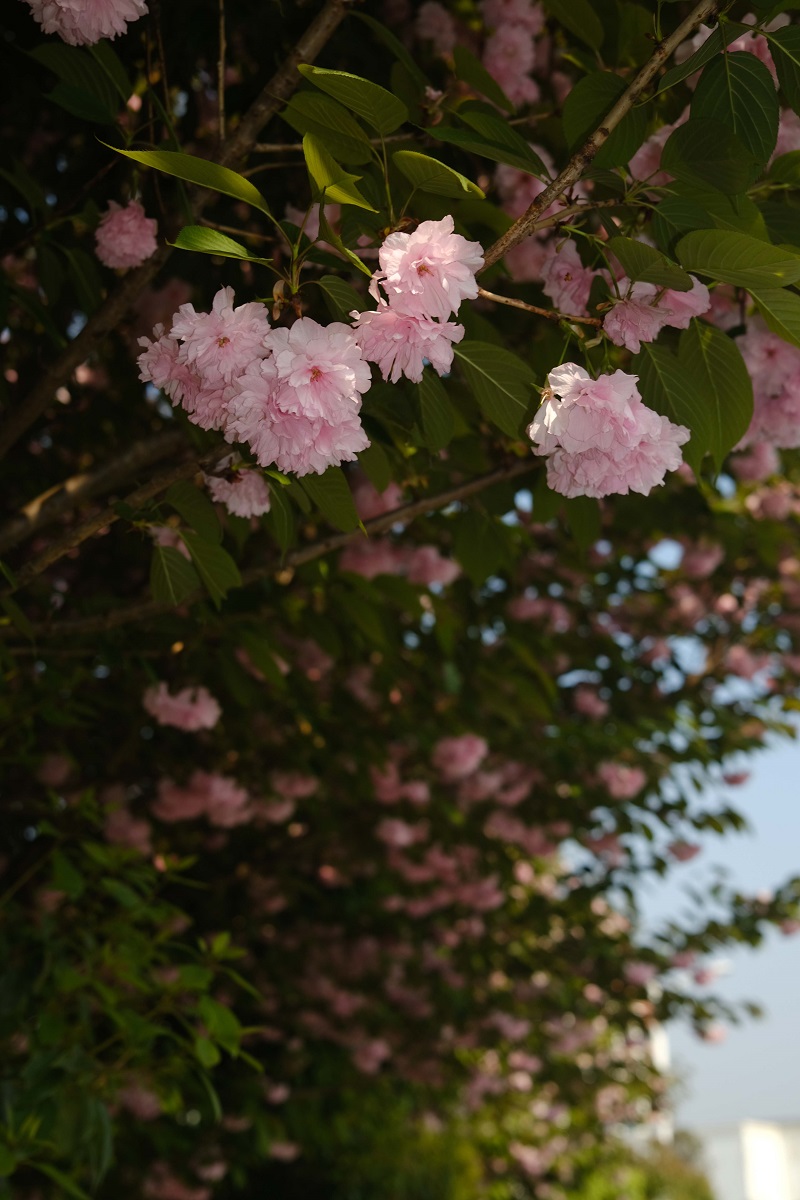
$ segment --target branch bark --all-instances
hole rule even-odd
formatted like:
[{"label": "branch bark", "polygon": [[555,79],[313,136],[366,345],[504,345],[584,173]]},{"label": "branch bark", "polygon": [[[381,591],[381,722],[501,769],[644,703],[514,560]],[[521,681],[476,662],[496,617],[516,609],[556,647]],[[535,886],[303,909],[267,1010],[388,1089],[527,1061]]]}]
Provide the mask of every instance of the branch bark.
[{"label": "branch bark", "polygon": [[[91,317],[82,331],[44,372],[24,401],[8,415],[0,426],[0,458],[5,454],[50,405],[58,387],[69,379],[77,366],[87,359],[104,337],[118,325],[144,288],[149,285],[170,257],[173,248],[165,244],[144,264],[128,274],[98,312]],[[262,129],[292,93],[301,80],[296,68],[300,62],[313,62],[345,16],[351,0],[327,0],[326,4],[254,102],[224,146],[218,161],[222,165],[234,168],[254,146]],[[197,217],[217,193],[202,191],[196,198],[193,207]]]},{"label": "branch bark", "polygon": [[[481,492],[495,484],[510,481],[538,469],[539,463],[531,456],[508,463],[486,474],[461,483],[441,493],[410,502],[363,524],[369,535],[384,533],[398,523],[406,523],[423,514],[436,511]],[[37,638],[66,638],[72,636],[93,635],[175,611],[168,606],[148,600],[121,607],[99,617],[81,618],[32,627]],[[344,533],[332,534],[291,552],[279,560],[273,560],[243,573],[243,587],[261,580],[298,567],[342,548],[362,536],[361,529]],[[202,589],[187,598],[185,605],[207,598],[207,593]],[[0,634],[18,635],[16,629],[0,628]]]},{"label": "branch bark", "polygon": [[674,51],[703,22],[717,13],[722,0],[701,0],[672,34],[661,42],[652,56],[604,118],[603,122],[572,157],[566,166],[504,234],[486,251],[484,264],[485,269],[504,257],[506,253],[536,230],[540,217],[558,197],[579,180],[611,133],[641,97]]}]

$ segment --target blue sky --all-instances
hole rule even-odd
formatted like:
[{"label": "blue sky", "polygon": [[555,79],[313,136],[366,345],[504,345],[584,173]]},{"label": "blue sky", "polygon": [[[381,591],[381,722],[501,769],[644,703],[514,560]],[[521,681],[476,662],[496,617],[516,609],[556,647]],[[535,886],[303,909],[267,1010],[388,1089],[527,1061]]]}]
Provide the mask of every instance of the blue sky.
[{"label": "blue sky", "polygon": [[[669,1030],[674,1066],[685,1080],[677,1106],[677,1120],[682,1127],[695,1128],[749,1118],[800,1120],[800,933],[788,938],[775,931],[759,950],[725,953],[731,972],[717,982],[716,990],[728,1000],[752,999],[767,1010],[764,1018],[729,1029],[727,1041],[719,1046],[701,1043],[691,1031],[675,1024]],[[749,832],[720,838],[703,838],[704,853],[690,864],[675,867],[668,881],[651,886],[645,899],[645,913],[650,920],[676,916],[685,905],[684,888],[709,880],[715,867],[726,867],[732,885],[750,893],[773,888],[789,876],[800,875],[800,741],[779,743],[751,761],[751,780],[742,786],[725,790],[752,827]]]}]

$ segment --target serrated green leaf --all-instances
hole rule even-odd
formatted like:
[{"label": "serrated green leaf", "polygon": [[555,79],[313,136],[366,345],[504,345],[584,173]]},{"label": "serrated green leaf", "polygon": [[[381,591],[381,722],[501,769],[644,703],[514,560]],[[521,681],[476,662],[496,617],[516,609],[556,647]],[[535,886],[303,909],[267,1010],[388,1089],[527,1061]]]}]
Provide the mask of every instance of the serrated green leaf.
[{"label": "serrated green leaf", "polygon": [[433,453],[437,453],[448,445],[455,433],[455,422],[453,409],[444,386],[439,377],[431,368],[425,368],[421,382],[417,386],[421,425],[426,447]]},{"label": "serrated green leaf", "polygon": [[791,25],[769,33],[765,32],[778,76],[780,87],[794,112],[800,112],[800,27]]},{"label": "serrated green leaf", "polygon": [[347,109],[331,97],[312,91],[304,91],[295,95],[281,114],[288,124],[302,135],[310,133],[319,138],[334,157],[346,163],[357,164],[368,163],[375,155],[366,133]]},{"label": "serrated green leaf", "polygon": [[191,563],[174,547],[156,545],[153,550],[150,574],[150,588],[154,600],[160,604],[176,606],[201,587],[201,580]]},{"label": "serrated green leaf", "polygon": [[228,168],[182,152],[161,150],[143,151],[131,151],[109,146],[115,152],[141,164],[190,183],[216,191],[242,201],[269,215],[270,211],[266,199],[247,178]]},{"label": "serrated green leaf", "polygon": [[537,177],[548,178],[548,171],[540,158],[529,146],[525,139],[502,118],[495,114],[472,110],[464,106],[458,112],[458,118],[468,125],[469,129],[438,127],[431,130],[432,135],[436,138],[492,160],[513,166]]},{"label": "serrated green leaf", "polygon": [[352,311],[364,311],[366,305],[363,298],[352,285],[337,276],[325,275],[316,282],[323,292],[329,309],[334,319],[347,321]]},{"label": "serrated green leaf", "polygon": [[515,354],[495,344],[469,340],[454,346],[455,355],[472,393],[484,414],[505,433],[513,437],[519,436],[526,422],[530,420],[535,406],[534,388],[536,375],[527,364]]},{"label": "serrated green leaf", "polygon": [[629,279],[648,283],[682,292],[691,290],[693,283],[687,272],[667,258],[657,250],[644,243],[625,237],[614,237],[608,240],[608,248],[616,256]]},{"label": "serrated green leaf", "polygon": [[751,289],[750,293],[769,329],[791,344],[800,348],[800,296],[793,292],[782,289]]},{"label": "serrated green leaf", "polygon": [[358,453],[358,463],[373,486],[380,492],[385,491],[392,478],[392,467],[388,457],[383,447],[379,442],[373,441],[371,445],[364,450]]},{"label": "serrated green leaf", "polygon": [[752,53],[736,52],[720,55],[705,68],[695,90],[691,108],[692,118],[716,119],[727,125],[763,166],[775,151],[779,122],[779,103],[772,76],[767,68]]},{"label": "serrated green leaf", "polygon": [[[93,113],[85,118],[91,120],[101,120],[105,123],[114,124],[121,99],[124,104],[130,94],[130,89],[124,99],[120,97],[117,85],[108,68],[92,50],[64,44],[46,43],[27,53],[33,59],[54,73],[61,82],[55,92],[66,97],[78,97],[76,105],[87,104],[87,96],[95,102]],[[84,116],[80,111],[73,115]],[[68,111],[74,111],[65,104]]]},{"label": "serrated green leaf", "polygon": [[737,444],[749,427],[753,413],[753,385],[740,351],[735,342],[721,331],[712,326],[694,319],[689,328],[681,334],[678,357],[681,364],[692,378],[698,393],[698,400],[706,407],[710,423],[707,448],[718,470],[729,451]]},{"label": "serrated green leaf", "polygon": [[482,190],[460,173],[431,157],[416,151],[396,151],[392,156],[393,164],[415,188],[425,192],[449,198],[461,199],[466,197],[483,198],[484,194]]},{"label": "serrated green leaf", "polygon": [[325,201],[353,205],[373,212],[377,211],[361,193],[355,185],[362,177],[349,174],[341,165],[336,162],[319,139],[312,134],[308,133],[303,136],[303,151],[309,174],[314,185],[320,195],[324,195]]},{"label": "serrated green leaf", "polygon": [[171,485],[163,497],[201,537],[211,542],[221,542],[222,532],[216,509],[209,497],[193,484],[184,479]]},{"label": "serrated green leaf", "polygon": [[302,63],[298,69],[305,78],[359,116],[380,134],[385,135],[393,132],[408,119],[408,110],[402,102],[384,88],[361,77],[345,72],[330,70]]},{"label": "serrated green leaf", "polygon": [[367,25],[406,69],[409,74],[423,90],[429,84],[428,80],[402,42],[384,25],[371,16],[361,13],[354,13],[355,17]]},{"label": "serrated green leaf", "polygon": [[587,0],[544,0],[544,6],[551,15],[572,34],[580,39],[593,50],[598,51],[604,40],[605,30],[603,23],[594,6]]},{"label": "serrated green leaf", "polygon": [[713,439],[712,413],[705,403],[705,398],[698,391],[694,380],[680,361],[668,348],[654,343],[643,343],[640,353],[633,359],[632,370],[639,378],[639,390],[646,405],[675,423],[689,428],[692,435],[690,441],[682,447],[683,459],[698,473],[702,460]]},{"label": "serrated green leaf", "polygon": [[776,247],[744,233],[724,230],[698,230],[685,235],[676,245],[676,256],[688,271],[700,273],[718,281],[748,288],[772,288],[789,286],[800,280],[800,252],[788,247]]},{"label": "serrated green leaf", "polygon": [[116,114],[99,99],[88,91],[60,81],[47,95],[48,99],[75,117],[98,124],[111,125],[116,123]]},{"label": "serrated green leaf", "polygon": [[675,243],[684,233],[694,230],[714,227],[713,217],[698,203],[684,196],[667,196],[660,201],[654,211],[652,229],[656,241],[663,249],[672,251]]},{"label": "serrated green leaf", "polygon": [[662,92],[690,77],[724,50],[728,44],[746,32],[748,27],[726,20],[723,26],[717,25],[698,49],[682,63],[668,70],[661,79],[657,91]]},{"label": "serrated green leaf", "polygon": [[112,47],[107,39],[102,39],[87,47],[88,50],[112,84],[122,104],[126,105],[133,92],[133,88],[121,60]]},{"label": "serrated green leaf", "polygon": [[271,489],[270,509],[265,518],[266,525],[283,553],[293,544],[295,533],[295,516],[290,502],[283,489],[279,487]]},{"label": "serrated green leaf", "polygon": [[330,467],[321,475],[310,474],[302,477],[299,481],[303,489],[327,520],[336,528],[347,532],[359,526],[359,519],[350,489],[340,467]]},{"label": "serrated green leaf", "polygon": [[[563,107],[563,128],[570,150],[576,151],[602,123],[605,116],[626,89],[626,83],[621,77],[610,72],[593,72],[581,79],[568,94]],[[645,139],[647,128],[647,116],[644,107],[635,108],[625,115],[593,159],[593,166],[606,168],[626,166]]]},{"label": "serrated green leaf", "polygon": [[665,144],[661,157],[661,168],[679,179],[700,180],[729,195],[745,192],[761,172],[763,164],[733,132],[727,124],[717,120],[693,118],[674,130]]},{"label": "serrated green leaf", "polygon": [[180,231],[172,245],[176,248],[230,258],[265,264],[272,261],[254,256],[242,245],[226,235],[204,226],[191,225],[185,227]]},{"label": "serrated green leaf", "polygon": [[730,229],[746,233],[761,240],[770,242],[763,216],[751,197],[741,193],[728,195],[699,179],[695,179],[688,177],[676,180],[670,186],[675,198],[687,199],[701,207],[711,219],[711,223],[715,228]]},{"label": "serrated green leaf", "polygon": [[500,108],[510,112],[515,111],[515,106],[494,78],[468,48],[460,44],[454,48],[453,56],[455,73],[457,78],[468,83],[489,100]]},{"label": "serrated green leaf", "polygon": [[181,534],[191,554],[193,563],[216,607],[219,608],[223,599],[232,588],[242,586],[242,581],[238,566],[229,553],[219,544],[204,539],[194,532],[186,530]]},{"label": "serrated green leaf", "polygon": [[772,163],[769,170],[769,178],[774,181],[788,184],[793,188],[800,188],[800,150],[795,150],[778,156]]},{"label": "serrated green leaf", "polygon": [[319,238],[335,248],[357,269],[371,279],[373,273],[368,266],[360,259],[356,253],[347,246],[339,235],[332,228],[324,214],[324,207],[320,204],[319,219]]}]

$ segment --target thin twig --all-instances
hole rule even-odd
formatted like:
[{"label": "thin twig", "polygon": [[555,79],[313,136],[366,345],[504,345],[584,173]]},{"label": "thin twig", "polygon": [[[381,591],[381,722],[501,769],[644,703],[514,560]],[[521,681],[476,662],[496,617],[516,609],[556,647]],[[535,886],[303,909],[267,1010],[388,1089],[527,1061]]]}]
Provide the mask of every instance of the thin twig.
[{"label": "thin twig", "polygon": [[675,49],[703,22],[717,13],[722,0],[701,0],[673,33],[659,44],[652,56],[604,118],[603,122],[572,157],[565,168],[556,177],[535,199],[524,214],[488,249],[485,255],[484,269],[495,263],[534,231],[542,215],[558,197],[579,180],[612,132],[642,96]]},{"label": "thin twig", "polygon": [[[77,366],[88,358],[105,336],[116,328],[144,288],[150,284],[172,253],[172,247],[164,244],[143,266],[131,271],[99,311],[91,317],[82,331],[43,373],[26,398],[8,416],[0,427],[0,458],[4,455],[51,404],[56,390],[72,373]],[[302,79],[296,67],[302,62],[313,62],[343,19],[349,7],[349,0],[329,0],[254,102],[222,149],[219,165],[236,167],[255,144],[261,130],[287,100]],[[198,196],[195,205],[195,217],[216,197],[216,193],[205,191]]]},{"label": "thin twig", "polygon": [[557,323],[564,321],[574,323],[591,325],[597,327],[602,326],[602,321],[597,318],[567,314],[533,305],[521,300],[493,293],[479,287],[479,295],[484,298],[493,302],[527,311]]},{"label": "thin twig", "polygon": [[[7,585],[0,593],[1,599],[18,591],[65,555],[101,530],[106,528],[119,519],[120,514],[115,506],[110,506],[72,529],[55,541],[37,557],[26,563],[17,574],[14,585]],[[224,444],[200,457],[194,455],[189,460],[166,469],[124,498],[121,503],[134,510],[166,491],[173,483],[190,478],[205,466],[212,466],[231,450]]]},{"label": "thin twig", "polygon": [[[538,469],[539,463],[532,456],[513,461],[486,474],[457,485],[441,493],[413,501],[387,513],[364,522],[364,528],[369,535],[384,533],[397,524],[406,524],[418,516],[437,511],[480,492],[496,484],[506,482]],[[33,626],[36,638],[65,637],[97,634],[174,611],[171,607],[151,599],[115,609],[102,616],[76,619]],[[287,554],[280,560],[273,560],[243,572],[242,579],[245,586],[295,568],[342,548],[363,536],[360,529],[345,533],[333,534]],[[207,593],[201,589],[183,601],[187,604],[206,598]],[[0,636],[19,635],[12,627],[0,627]]]},{"label": "thin twig", "polygon": [[225,91],[226,28],[225,13],[225,0],[218,0],[219,10],[219,50],[218,73],[218,134],[220,143],[224,142],[226,134]]},{"label": "thin twig", "polygon": [[170,457],[188,445],[185,435],[177,431],[168,431],[135,443],[122,454],[106,463],[95,472],[75,475],[30,501],[19,514],[0,527],[0,554],[51,524],[83,502],[108,493],[118,486],[127,482],[143,468]]}]

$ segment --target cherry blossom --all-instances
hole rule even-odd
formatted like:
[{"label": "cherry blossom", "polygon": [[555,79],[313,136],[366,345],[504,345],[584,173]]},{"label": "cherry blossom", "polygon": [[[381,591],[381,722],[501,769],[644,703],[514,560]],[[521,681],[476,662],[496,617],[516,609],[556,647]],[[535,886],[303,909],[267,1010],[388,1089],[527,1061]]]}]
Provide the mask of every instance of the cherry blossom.
[{"label": "cherry blossom", "polygon": [[389,235],[382,244],[379,255],[380,270],[374,275],[370,291],[377,301],[380,297],[378,285],[383,286],[393,310],[415,316],[445,321],[450,314],[456,313],[463,299],[473,299],[479,294],[475,274],[483,265],[483,255],[480,245],[454,233],[454,220],[449,214],[440,221],[423,221],[413,233],[396,232]]},{"label": "cherry blossom", "polygon": [[221,717],[221,707],[205,687],[186,688],[174,694],[170,694],[167,683],[161,682],[145,690],[142,700],[145,709],[160,725],[169,725],[187,731],[195,731],[214,728]]},{"label": "cherry blossom", "polygon": [[44,33],[58,35],[66,42],[72,45],[91,45],[104,38],[113,39],[127,31],[127,24],[137,20],[148,12],[147,0],[26,0],[36,21],[41,25]]},{"label": "cherry blossom", "polygon": [[440,376],[448,374],[453,362],[453,344],[461,341],[464,335],[464,326],[451,322],[439,322],[420,316],[398,311],[396,304],[381,302],[376,310],[352,313],[356,337],[365,359],[378,365],[384,379],[396,382],[403,376],[418,384],[422,379],[424,366],[427,361]]},{"label": "cherry blossom", "polygon": [[100,221],[95,233],[96,253],[101,262],[110,268],[121,269],[137,267],[151,257],[158,248],[156,237],[158,227],[156,220],[147,217],[141,204],[133,199],[124,208],[112,200]]}]

